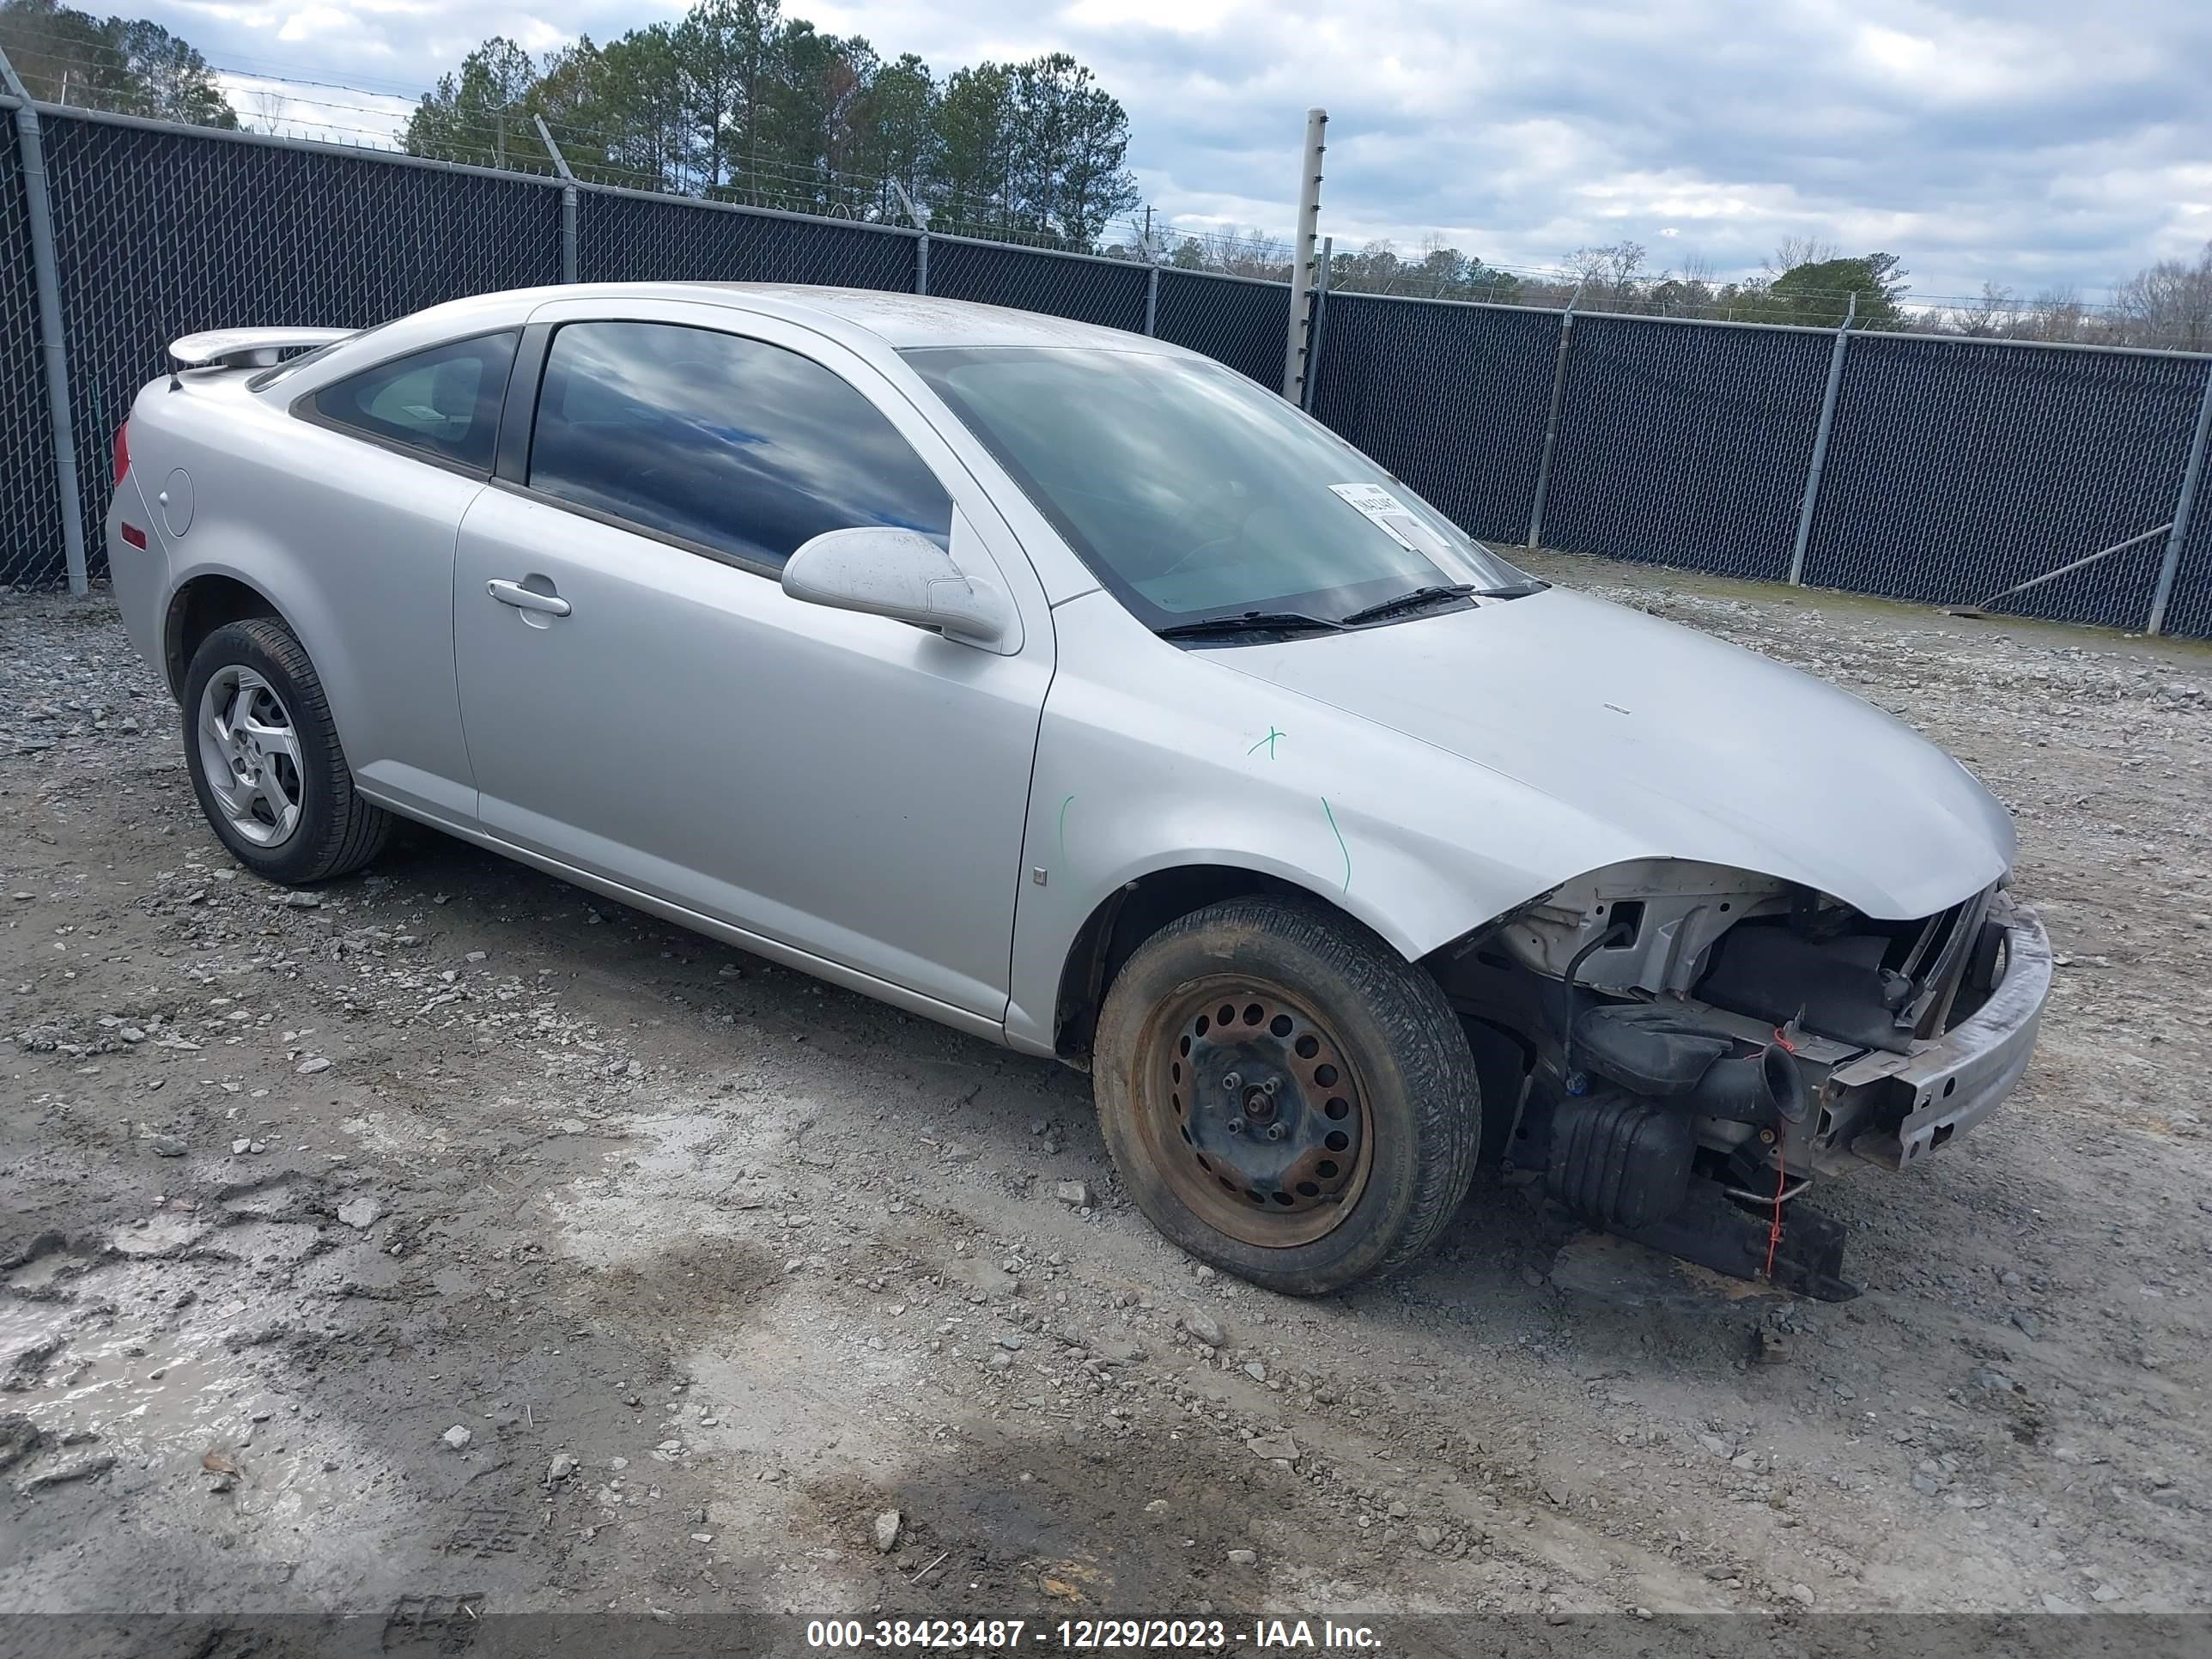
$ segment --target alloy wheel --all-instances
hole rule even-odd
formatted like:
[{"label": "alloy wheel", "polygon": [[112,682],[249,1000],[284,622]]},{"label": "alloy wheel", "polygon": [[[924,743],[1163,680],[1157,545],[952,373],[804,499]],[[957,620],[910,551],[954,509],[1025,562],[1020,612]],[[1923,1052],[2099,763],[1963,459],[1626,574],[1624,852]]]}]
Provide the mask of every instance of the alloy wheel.
[{"label": "alloy wheel", "polygon": [[233,830],[256,846],[271,849],[287,841],[298,827],[304,799],[299,738],[289,711],[268,680],[251,668],[233,665],[218,670],[207,682],[200,699],[197,730],[202,768],[210,790]]}]

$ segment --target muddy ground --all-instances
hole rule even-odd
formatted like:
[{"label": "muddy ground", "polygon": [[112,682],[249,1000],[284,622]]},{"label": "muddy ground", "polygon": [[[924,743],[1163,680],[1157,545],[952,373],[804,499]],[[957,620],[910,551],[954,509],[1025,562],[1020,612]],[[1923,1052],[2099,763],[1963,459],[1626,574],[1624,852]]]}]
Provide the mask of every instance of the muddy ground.
[{"label": "muddy ground", "polygon": [[[2175,1610],[2212,1601],[2204,1085],[2212,1060],[2212,656],[2198,649],[1577,561],[1543,569],[1827,676],[1894,710],[1966,759],[2020,816],[2021,881],[2063,954],[2039,1057],[2014,1104],[1923,1166],[1828,1188],[1867,1294],[1849,1306],[1778,1301],[1579,1234],[1522,1188],[1481,1177],[1446,1249],[1390,1285],[1304,1304],[1194,1270],[1130,1209],[1107,1167],[1083,1077],[909,1019],[428,832],[411,835],[365,876],[290,895],[235,870],[198,817],[168,696],[131,654],[106,600],[0,598],[0,1412],[24,1419],[0,1444],[0,1610],[356,1611],[744,1608],[894,1614],[1202,1611]],[[1780,1337],[1778,1364],[1753,1362],[1759,1325]]]}]

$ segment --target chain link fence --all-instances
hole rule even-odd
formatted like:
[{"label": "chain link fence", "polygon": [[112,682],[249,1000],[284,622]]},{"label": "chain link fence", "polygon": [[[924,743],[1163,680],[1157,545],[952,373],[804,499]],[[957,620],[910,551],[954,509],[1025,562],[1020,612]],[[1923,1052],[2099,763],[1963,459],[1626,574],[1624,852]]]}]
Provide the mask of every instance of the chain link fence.
[{"label": "chain link fence", "polygon": [[579,281],[644,281],[680,276],[687,279],[787,283],[912,291],[917,284],[919,238],[908,232],[843,221],[810,218],[583,185],[576,213]]},{"label": "chain link fence", "polygon": [[107,490],[102,477],[113,434],[139,388],[164,368],[167,343],[198,329],[296,324],[361,327],[470,294],[560,280],[560,191],[520,177],[434,165],[396,166],[353,152],[306,149],[258,137],[111,118],[90,119],[42,118],[88,560],[98,574]]},{"label": "chain link fence", "polygon": [[1541,534],[1550,544],[1765,580],[1787,578],[1831,354],[1828,335],[1782,328],[1607,316],[1577,317],[1571,327],[1556,449],[1547,486]]},{"label": "chain link fence", "polygon": [[1288,284],[1237,276],[1163,269],[1158,271],[1154,331],[1158,337],[1206,353],[1267,386],[1281,385],[1291,313]]},{"label": "chain link fence", "polygon": [[1332,292],[1327,300],[1311,406],[1316,416],[1390,469],[1474,536],[1504,545],[1523,543],[1532,520],[1561,331],[1560,313]]},{"label": "chain link fence", "polygon": [[0,112],[0,500],[7,503],[7,516],[0,521],[0,581],[51,581],[63,572],[64,549],[52,437],[39,339],[36,286],[30,247],[21,157],[13,112]]},{"label": "chain link fence", "polygon": [[[1337,291],[1316,302],[1311,409],[1478,536],[1767,580],[1791,579],[1917,601],[1960,605],[2048,575],[2004,605],[2022,614],[2141,629],[2168,574],[2166,631],[2212,638],[2212,501],[2190,518],[2191,465],[2212,413],[2212,358],[1619,315]],[[163,370],[167,342],[206,327],[289,324],[365,325],[464,294],[571,280],[764,280],[924,292],[1158,335],[1279,386],[1290,316],[1285,283],[680,197],[41,106],[73,439],[80,463],[88,574],[100,576],[107,445],[136,389]],[[0,489],[12,508],[0,538],[0,582],[58,586],[66,568],[21,155],[11,115],[0,122]],[[2052,573],[2130,539],[2126,550]]]},{"label": "chain link fence", "polygon": [[1043,313],[1081,322],[1139,332],[1145,329],[1149,273],[1146,267],[1100,258],[933,235],[929,242],[928,290],[932,295]]},{"label": "chain link fence", "polygon": [[[1970,603],[2172,520],[2210,362],[2175,355],[1990,343],[1884,334],[1851,339],[1805,573],[1807,581],[1912,600]],[[2049,618],[2139,629],[2144,624],[2166,541],[2163,536],[2021,594],[2007,609]]]},{"label": "chain link fence", "polygon": [[2165,632],[2187,637],[2212,639],[2212,490],[2199,480],[2198,510],[2191,519],[2177,568],[2170,603],[2164,619]]}]

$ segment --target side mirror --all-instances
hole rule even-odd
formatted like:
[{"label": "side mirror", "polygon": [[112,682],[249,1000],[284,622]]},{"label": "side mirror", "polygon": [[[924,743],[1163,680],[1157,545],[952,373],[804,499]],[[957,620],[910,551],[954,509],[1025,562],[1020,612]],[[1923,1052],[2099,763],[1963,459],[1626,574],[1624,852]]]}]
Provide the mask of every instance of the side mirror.
[{"label": "side mirror", "polygon": [[885,617],[941,632],[946,638],[1000,652],[1017,632],[1012,602],[994,585],[966,575],[943,549],[915,532],[887,526],[859,526],[825,532],[804,543],[788,557],[780,580],[784,592],[799,601]]}]

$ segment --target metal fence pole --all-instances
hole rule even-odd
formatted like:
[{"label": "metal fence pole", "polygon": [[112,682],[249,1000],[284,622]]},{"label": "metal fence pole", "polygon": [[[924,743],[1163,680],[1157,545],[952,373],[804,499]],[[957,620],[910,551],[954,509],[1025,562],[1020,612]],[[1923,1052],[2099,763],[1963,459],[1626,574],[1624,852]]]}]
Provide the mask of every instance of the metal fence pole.
[{"label": "metal fence pole", "polygon": [[917,234],[915,285],[914,291],[921,296],[928,294],[928,267],[931,241],[927,219],[902,184],[896,179],[884,181],[901,210]]},{"label": "metal fence pole", "polygon": [[1540,548],[1549,481],[1563,409],[1570,347],[1576,307],[1583,289],[1578,283],[1562,316],[1560,336],[1556,356],[1554,378],[1525,546]]},{"label": "metal fence pole", "polygon": [[1811,530],[1817,503],[1844,364],[1849,334],[1856,313],[1856,291],[1850,295],[1846,316],[1836,332],[1793,548],[1788,578],[1789,585],[1802,586]]},{"label": "metal fence pole", "polygon": [[1155,261],[1148,270],[1145,309],[1144,332],[1148,337],[1156,334],[1160,273],[1158,265]]},{"label": "metal fence pole", "polygon": [[70,593],[82,596],[89,589],[58,267],[40,122],[28,93],[3,52],[0,52],[0,84],[18,100],[15,114],[22,155],[22,172],[51,423],[67,581]]},{"label": "metal fence pole", "polygon": [[541,116],[532,117],[538,133],[550,156],[563,183],[562,196],[562,281],[571,285],[579,282],[579,228],[580,195],[574,177]]},{"label": "metal fence pole", "polygon": [[2212,434],[2212,365],[2208,365],[2206,390],[2201,403],[2180,492],[2164,552],[2145,631],[2153,636],[2161,634],[2204,469],[2209,434]]},{"label": "metal fence pole", "polygon": [[1322,353],[1333,256],[1333,237],[1323,237],[1321,260],[1312,304],[1313,313],[1308,343],[1306,364],[1301,390],[1301,408],[1310,413],[1312,409]]}]

